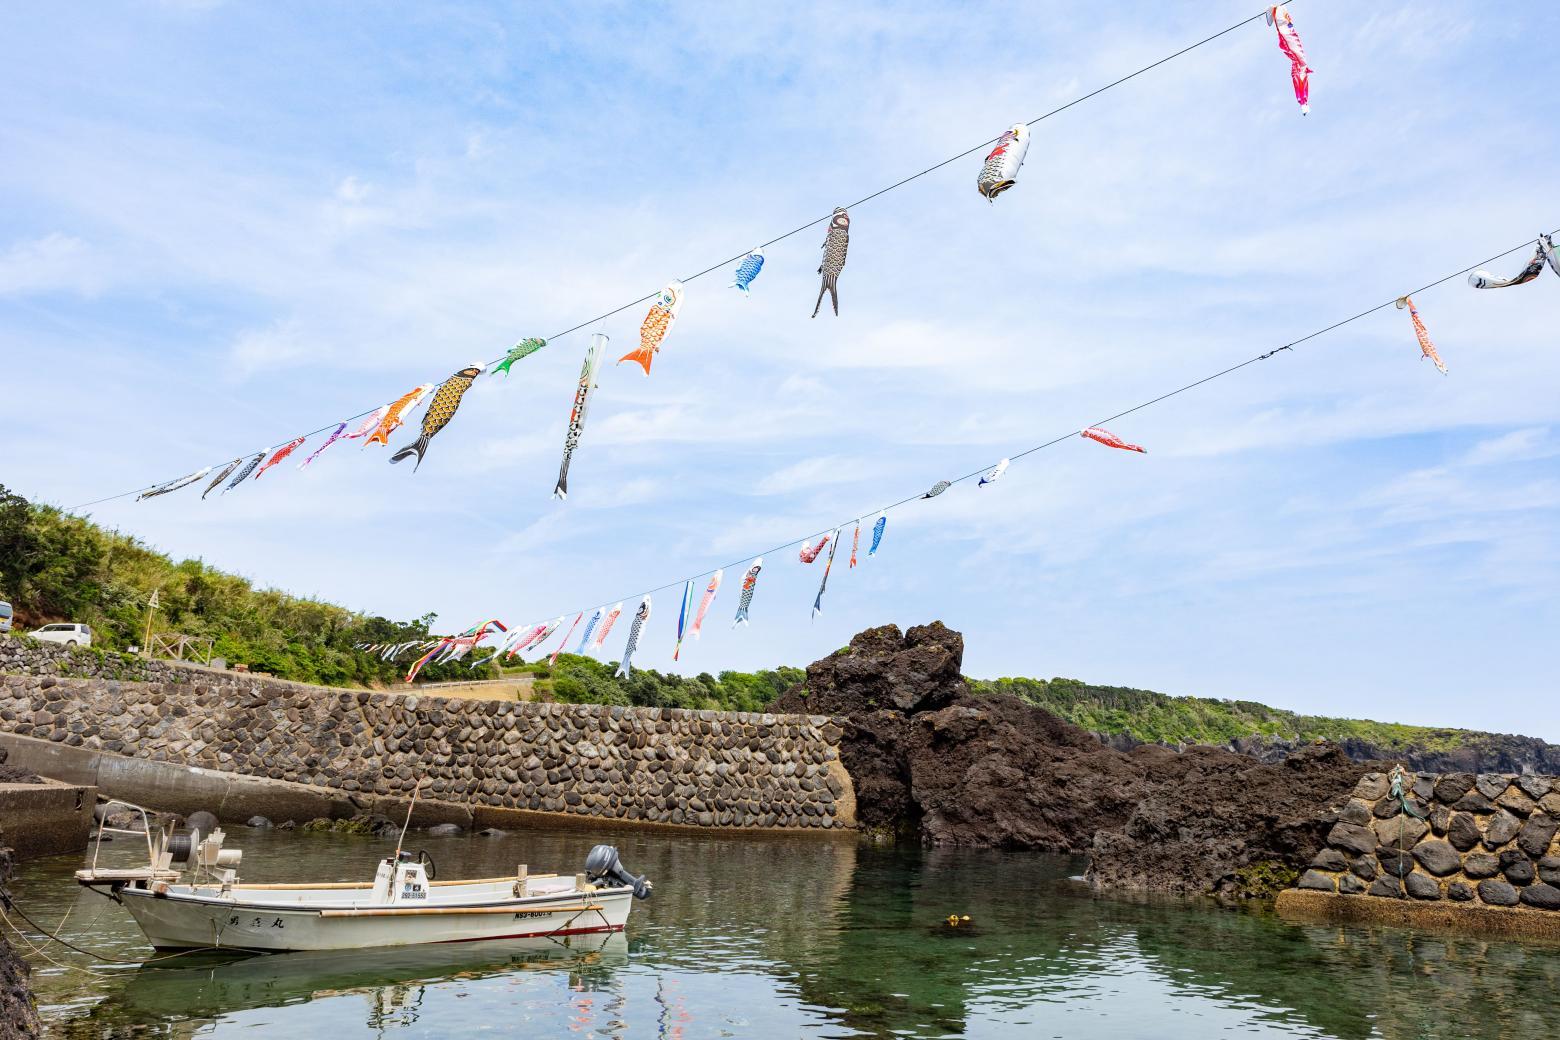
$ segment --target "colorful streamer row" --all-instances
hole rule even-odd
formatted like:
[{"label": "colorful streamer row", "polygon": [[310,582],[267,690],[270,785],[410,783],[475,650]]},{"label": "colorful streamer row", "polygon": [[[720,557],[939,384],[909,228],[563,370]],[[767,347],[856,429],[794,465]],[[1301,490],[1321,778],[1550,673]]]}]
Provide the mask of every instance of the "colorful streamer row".
[{"label": "colorful streamer row", "polygon": [[[484,370],[490,375],[509,372],[515,363],[546,346],[547,339],[526,338],[495,362],[467,366],[439,384],[421,384],[394,401],[252,455],[242,455],[225,464],[202,492],[203,500],[221,485],[223,496],[297,452],[311,436],[328,432],[328,436],[297,468],[305,468],[339,440],[364,439],[362,443],[388,445],[389,438],[431,394],[419,436],[389,457],[395,463],[414,457],[419,468],[433,439],[454,417],[464,393]],[[1290,61],[1293,86],[1303,113],[1309,112],[1309,66],[1291,15],[1280,3],[1074,101],[1082,102],[1262,17],[1275,28],[1280,49]],[[1070,103],[1026,123],[1014,124],[1001,134],[983,159],[976,175],[976,190],[990,202],[1014,186],[1028,150],[1032,126],[1066,109]],[[685,283],[725,265],[717,265],[685,280],[674,280],[650,299],[651,305],[640,327],[638,347],[617,360],[639,364],[646,376],[678,318],[686,295]],[[826,293],[836,317],[839,313],[839,278],[846,265],[851,219],[848,207],[836,207],[828,218],[819,267],[820,283],[813,316],[817,317]],[[576,390],[555,497],[566,499],[569,465],[578,447],[607,336],[593,336]],[[731,285],[747,296],[766,262],[765,248],[820,222],[814,221],[737,257]],[[134,494],[139,501],[172,493],[202,480],[218,467],[210,466],[170,481],[73,507],[78,509]],[[982,145],[867,196],[865,202],[986,147]],[[631,304],[609,311],[605,318],[628,308]],[[592,323],[588,322],[559,334],[554,339]],[[346,428],[362,420],[350,434]]]},{"label": "colorful streamer row", "polygon": [[[911,503],[940,497],[955,484],[978,476],[977,489],[998,482],[1007,474],[1012,461],[1077,436],[1114,449],[1147,455],[1147,448],[1127,441],[1100,425],[1092,425],[998,461],[995,465],[952,479],[937,480],[928,490],[882,508],[872,524],[868,558],[876,555],[884,539],[888,511]],[[457,659],[482,640],[489,631],[508,631],[508,635],[488,658],[473,663],[472,667],[514,657],[523,650],[540,649],[562,625],[565,614],[527,628],[507,630],[495,620],[473,627],[461,635],[420,645],[426,652],[406,675],[409,683],[427,661]],[[804,565],[813,564],[829,549],[811,614],[819,617],[844,526],[851,526],[849,569],[857,567],[864,515],[821,533],[777,547],[772,553],[799,544],[798,561]],[[696,577],[684,579],[673,652],[673,661],[680,660],[686,638],[698,638],[707,615],[721,587],[725,568],[712,571],[696,608],[694,602]],[[1560,278],[1560,265],[1550,232],[1538,235],[1534,255],[1518,274],[1503,279],[1480,267],[1469,274],[1469,283],[1477,289],[1501,288],[1533,282],[1547,266]],[[1120,418],[1294,347],[1389,306],[1385,303],[1122,412],[1114,418]],[[598,653],[625,606],[622,600],[610,607],[594,607],[575,654]],[[651,615],[652,594],[676,584],[643,593],[632,621],[617,674],[626,678],[632,674],[632,660]],[[764,559],[763,554],[751,558],[741,584],[733,628],[747,625]],[[1396,307],[1408,310],[1423,357],[1430,359],[1444,375],[1447,370],[1428,334],[1410,293],[1396,299]],[[549,658],[553,664],[586,614],[580,610]],[[1431,283],[1416,292],[1434,288],[1469,270],[1465,269]],[[414,643],[389,647],[392,657],[412,647]]]}]

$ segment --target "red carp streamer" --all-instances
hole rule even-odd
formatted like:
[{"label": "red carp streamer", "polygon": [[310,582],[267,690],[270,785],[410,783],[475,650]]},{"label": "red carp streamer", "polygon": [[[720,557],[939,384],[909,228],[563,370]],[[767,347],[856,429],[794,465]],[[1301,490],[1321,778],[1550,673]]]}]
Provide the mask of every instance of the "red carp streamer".
[{"label": "red carp streamer", "polygon": [[1091,427],[1081,431],[1080,435],[1112,448],[1143,453],[1147,453],[1146,448],[1126,442],[1109,431],[1099,427]]}]

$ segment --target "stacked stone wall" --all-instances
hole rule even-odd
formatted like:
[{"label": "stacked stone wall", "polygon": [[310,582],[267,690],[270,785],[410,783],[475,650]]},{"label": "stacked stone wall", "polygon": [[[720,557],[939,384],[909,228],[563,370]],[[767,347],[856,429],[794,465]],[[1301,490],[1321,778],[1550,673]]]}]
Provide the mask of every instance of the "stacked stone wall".
[{"label": "stacked stone wall", "polygon": [[93,648],[68,648],[62,645],[13,634],[0,636],[0,674],[15,675],[113,679],[127,681],[179,683],[193,681],[195,676],[210,673],[190,664],[146,659],[138,656]]},{"label": "stacked stone wall", "polygon": [[717,827],[833,829],[854,826],[853,795],[836,747],[841,731],[824,717],[608,706],[501,702],[334,690],[272,680],[184,673],[180,682],[149,683],[34,675],[0,676],[0,730],[78,748],[378,796],[404,797],[422,780],[422,797],[454,803],[648,823]]},{"label": "stacked stone wall", "polygon": [[1386,899],[1480,907],[1512,908],[1560,914],[1560,777],[1466,773],[1412,774],[1406,800],[1392,796],[1389,776],[1370,772],[1360,780],[1327,837],[1327,844],[1299,880],[1298,889],[1360,899]]}]

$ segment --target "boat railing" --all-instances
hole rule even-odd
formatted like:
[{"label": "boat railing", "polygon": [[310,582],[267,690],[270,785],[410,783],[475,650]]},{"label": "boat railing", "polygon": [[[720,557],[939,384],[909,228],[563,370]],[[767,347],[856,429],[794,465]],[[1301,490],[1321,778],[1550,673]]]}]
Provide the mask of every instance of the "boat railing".
[{"label": "boat railing", "polygon": [[[104,833],[142,836],[146,844],[148,866],[151,870],[156,868],[156,851],[153,841],[151,822],[152,811],[142,806],[119,799],[108,799],[100,803],[103,809],[103,815],[99,822],[93,846],[91,863],[89,869],[94,874],[99,873],[98,860]],[[109,826],[107,822],[112,814],[111,808],[116,805],[140,814],[142,826],[139,831]]]}]

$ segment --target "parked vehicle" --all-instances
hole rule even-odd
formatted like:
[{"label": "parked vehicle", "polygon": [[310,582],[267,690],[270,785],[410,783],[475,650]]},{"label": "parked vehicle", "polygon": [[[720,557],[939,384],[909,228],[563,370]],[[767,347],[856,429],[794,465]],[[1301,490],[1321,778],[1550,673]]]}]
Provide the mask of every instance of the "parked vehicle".
[{"label": "parked vehicle", "polygon": [[13,620],[13,608],[8,602],[0,601],[0,633],[11,631]]},{"label": "parked vehicle", "polygon": [[31,637],[39,640],[59,643],[69,647],[82,646],[92,646],[92,633],[89,625],[81,624],[51,624],[29,633]]}]

